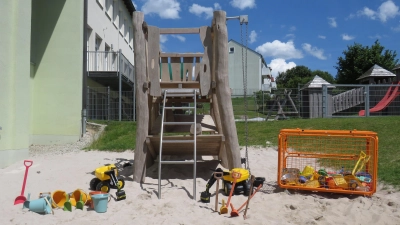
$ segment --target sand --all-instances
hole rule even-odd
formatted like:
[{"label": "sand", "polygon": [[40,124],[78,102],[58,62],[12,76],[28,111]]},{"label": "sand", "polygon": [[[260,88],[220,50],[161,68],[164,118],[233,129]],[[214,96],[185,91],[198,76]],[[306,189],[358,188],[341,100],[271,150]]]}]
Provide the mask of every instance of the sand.
[{"label": "sand", "polygon": [[[207,182],[211,174],[210,169],[215,169],[218,165],[218,161],[208,160],[198,163],[196,201],[192,200],[193,190],[192,165],[164,165],[162,173],[162,198],[158,199],[157,163],[148,169],[145,183],[141,185],[132,181],[131,168],[127,168],[121,172],[126,181],[125,191],[127,196],[127,200],[119,201],[111,200],[108,204],[108,209],[106,213],[98,213],[86,207],[82,210],[73,209],[70,213],[56,208],[53,214],[42,215],[22,208],[22,204],[14,205],[14,199],[20,194],[25,168],[22,161],[17,162],[4,169],[0,169],[1,184],[0,209],[1,214],[0,224],[127,224],[353,224],[400,224],[400,193],[386,188],[380,184],[377,192],[371,197],[342,195],[326,193],[300,192],[280,189],[276,184],[277,164],[277,148],[269,148],[249,147],[249,161],[252,174],[266,178],[263,188],[252,198],[247,214],[247,219],[243,220],[244,211],[240,212],[238,217],[232,217],[228,214],[220,215],[214,211],[215,192],[216,184],[211,189],[212,197],[210,203],[200,203],[200,192],[204,191]],[[120,153],[100,151],[86,151],[82,150],[67,152],[60,154],[38,154],[32,157],[33,165],[29,170],[25,193],[31,193],[31,199],[37,199],[39,193],[60,190],[71,192],[79,188],[89,192],[89,182],[94,177],[93,172],[95,168],[107,164],[113,163],[120,166],[127,161],[133,163],[134,154],[131,150]],[[237,208],[248,198],[241,195],[232,197],[232,204]],[[220,191],[219,199],[228,199]],[[116,195],[113,188],[110,193]],[[240,154],[245,155],[243,149]]]}]

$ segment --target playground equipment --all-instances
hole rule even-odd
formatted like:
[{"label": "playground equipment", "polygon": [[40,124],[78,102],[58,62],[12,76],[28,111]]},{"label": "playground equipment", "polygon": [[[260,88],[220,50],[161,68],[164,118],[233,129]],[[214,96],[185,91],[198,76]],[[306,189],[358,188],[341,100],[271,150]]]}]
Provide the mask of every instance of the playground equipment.
[{"label": "playground equipment", "polygon": [[[151,165],[157,157],[159,165],[158,178],[158,197],[161,198],[161,167],[165,164],[193,164],[193,199],[196,199],[196,172],[197,156],[204,155],[217,156],[223,166],[230,169],[241,167],[238,139],[234,119],[229,86],[227,82],[228,69],[227,34],[226,22],[227,18],[225,11],[215,11],[212,25],[194,28],[161,28],[147,25],[142,12],[133,11],[136,86],[137,112],[138,121],[137,126],[134,171],[133,180],[137,182],[145,182],[146,168]],[[204,49],[204,53],[172,53],[160,52],[160,35],[168,34],[199,34]],[[193,161],[165,161],[163,155],[187,155],[192,153]],[[210,115],[196,115],[196,103],[210,104]],[[187,135],[163,135],[172,132],[187,133]],[[192,114],[183,114],[186,109],[192,110]],[[194,66],[194,73],[192,77],[189,72]],[[162,103],[162,114],[158,112]],[[242,17],[241,22],[246,18]]]},{"label": "playground equipment", "polygon": [[[400,95],[399,88],[399,86],[390,86],[387,91],[385,95],[374,107],[369,109],[369,111],[370,113],[382,111],[383,110],[390,105],[390,103]],[[365,110],[360,110],[359,112],[359,116],[364,116],[365,114]],[[400,81],[396,84],[400,85]]]},{"label": "playground equipment", "polygon": [[109,192],[111,187],[113,188],[117,188],[116,197],[117,201],[126,199],[126,196],[125,191],[122,190],[125,184],[125,182],[123,178],[118,178],[118,171],[115,165],[111,164],[112,165],[103,166],[96,169],[95,170],[95,174],[96,178],[93,178],[90,182],[90,186],[91,190],[95,190],[100,191],[107,193]]},{"label": "playground equipment", "polygon": [[[287,118],[285,114],[289,114],[297,116],[299,116],[299,113],[290,95],[291,95],[292,90],[289,90],[285,89],[283,95],[283,99],[281,95],[276,95],[273,105],[270,108],[267,115],[266,120],[270,117],[275,110],[276,106],[277,108],[277,112],[274,119],[277,120],[280,118],[286,119]],[[285,111],[284,108],[287,107],[291,107],[292,111]],[[286,106],[287,101],[288,102],[291,104],[288,106]]]},{"label": "playground equipment", "polygon": [[370,196],[376,191],[378,157],[378,138],[376,133],[371,131],[319,130],[282,129],[279,135],[278,150],[278,183],[281,188],[315,191],[320,192],[329,192]]}]

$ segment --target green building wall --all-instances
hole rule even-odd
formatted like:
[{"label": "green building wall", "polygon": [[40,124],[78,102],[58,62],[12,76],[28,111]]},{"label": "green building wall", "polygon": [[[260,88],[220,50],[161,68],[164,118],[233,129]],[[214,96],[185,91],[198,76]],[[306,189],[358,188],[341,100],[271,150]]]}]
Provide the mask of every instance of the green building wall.
[{"label": "green building wall", "polygon": [[60,144],[78,141],[81,133],[82,86],[83,64],[83,24],[84,6],[83,1],[57,0],[15,0],[11,1],[0,1],[0,14],[6,19],[0,22],[1,31],[0,36],[6,41],[1,41],[0,62],[0,67],[4,68],[0,78],[0,169],[19,160],[29,158],[28,149],[30,144]]},{"label": "green building wall", "polygon": [[0,1],[0,14],[3,18],[0,22],[0,35],[1,39],[0,44],[0,66],[1,70],[0,75],[0,125],[1,129],[0,134],[0,164],[1,168],[23,158],[28,156],[31,104],[30,94],[31,90],[30,75],[30,37],[31,25],[30,21],[31,13],[31,1],[19,0],[11,1]]}]

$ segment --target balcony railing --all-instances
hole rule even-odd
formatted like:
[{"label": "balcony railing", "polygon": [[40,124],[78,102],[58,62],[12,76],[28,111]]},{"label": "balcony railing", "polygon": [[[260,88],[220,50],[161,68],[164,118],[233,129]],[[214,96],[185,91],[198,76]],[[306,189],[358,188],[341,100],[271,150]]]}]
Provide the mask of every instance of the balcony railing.
[{"label": "balcony railing", "polygon": [[87,59],[88,59],[87,66],[87,70],[90,72],[119,72],[123,75],[127,77],[131,82],[134,82],[134,67],[130,61],[120,52],[108,51],[110,52],[100,51],[88,51],[87,54],[88,54]]}]

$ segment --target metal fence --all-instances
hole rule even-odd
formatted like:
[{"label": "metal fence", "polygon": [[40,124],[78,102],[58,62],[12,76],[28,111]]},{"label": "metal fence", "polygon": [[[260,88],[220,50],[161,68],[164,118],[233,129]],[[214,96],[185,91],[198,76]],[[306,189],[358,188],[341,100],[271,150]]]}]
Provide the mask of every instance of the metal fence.
[{"label": "metal fence", "polygon": [[[114,91],[107,87],[87,87],[87,120],[118,120],[135,121],[135,110],[134,91],[121,91],[121,98],[118,91]],[[119,103],[121,99],[121,108]]]},{"label": "metal fence", "polygon": [[[336,84],[332,85],[323,85],[322,88],[300,89],[279,89],[275,90],[271,93],[254,90],[247,90],[247,98],[245,99],[243,95],[236,95],[232,91],[232,104],[236,122],[246,118],[250,121],[278,120],[282,119],[299,118],[307,119],[316,118],[349,117],[381,116],[400,115],[400,85],[396,84],[349,85],[343,85]],[[120,113],[122,120],[135,120],[134,101],[134,93],[131,91],[122,91],[121,110],[118,105],[119,100],[118,91],[112,91],[108,88],[98,88],[88,87],[87,111],[88,119],[107,120],[118,120]],[[210,104],[203,103],[198,103],[197,108],[198,114],[210,114]]]}]

